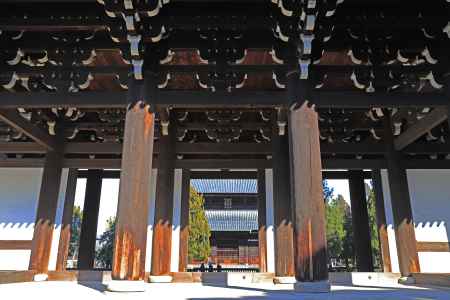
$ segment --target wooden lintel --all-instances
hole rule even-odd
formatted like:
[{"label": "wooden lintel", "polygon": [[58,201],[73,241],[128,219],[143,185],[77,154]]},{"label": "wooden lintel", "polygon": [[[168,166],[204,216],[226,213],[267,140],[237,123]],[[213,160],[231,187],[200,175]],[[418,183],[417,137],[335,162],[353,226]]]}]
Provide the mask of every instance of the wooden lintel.
[{"label": "wooden lintel", "polygon": [[[237,107],[270,107],[288,104],[286,93],[282,91],[254,91],[220,92],[212,93],[204,91],[187,91],[166,90],[160,91],[155,99],[157,105],[170,105],[174,107],[187,107],[185,108],[212,106]],[[321,91],[317,90],[311,92],[311,102],[320,107],[353,108],[384,107],[434,107],[447,105],[448,100],[445,95],[437,94],[424,95],[420,94],[367,93],[348,91]],[[30,108],[45,108],[58,106],[65,107],[92,108],[104,107],[113,108],[126,108],[126,92],[111,91],[107,92],[92,91],[90,92],[70,93],[66,92],[44,93],[2,93],[1,97],[0,108],[15,108],[19,107]]]},{"label": "wooden lintel", "polygon": [[418,121],[410,127],[408,129],[395,139],[394,144],[396,150],[400,151],[408,146],[432,129],[441,123],[445,121],[448,117],[448,111],[447,107],[438,107],[434,109],[423,118]]},{"label": "wooden lintel", "polygon": [[47,133],[31,123],[22,117],[16,110],[12,109],[5,109],[0,111],[0,121],[4,122],[15,129],[24,134],[28,137],[33,140],[38,144],[42,146],[47,150],[52,151],[57,148],[57,143],[55,138],[51,136]]}]

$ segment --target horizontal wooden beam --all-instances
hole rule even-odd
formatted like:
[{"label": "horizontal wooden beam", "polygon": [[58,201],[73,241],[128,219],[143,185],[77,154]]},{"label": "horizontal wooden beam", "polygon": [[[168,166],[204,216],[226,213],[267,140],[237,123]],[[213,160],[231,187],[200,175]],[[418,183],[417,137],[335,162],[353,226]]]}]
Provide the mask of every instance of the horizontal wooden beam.
[{"label": "horizontal wooden beam", "polygon": [[31,245],[32,241],[30,240],[0,240],[0,250],[24,250],[31,249]]},{"label": "horizontal wooden beam", "polygon": [[396,150],[400,151],[417,140],[422,136],[438,125],[445,121],[448,117],[448,111],[447,107],[437,107],[421,119],[408,128],[399,136],[395,139],[394,144]]},{"label": "horizontal wooden beam", "polygon": [[[221,92],[166,90],[160,90],[153,100],[156,105],[170,105],[181,108],[204,107],[270,107],[290,104],[285,91],[247,91]],[[318,107],[355,108],[382,107],[430,107],[447,105],[448,100],[443,94],[390,93],[371,93],[344,91],[329,91],[315,90],[310,93],[309,100]],[[68,93],[64,92],[46,93],[42,92],[20,93],[11,93],[5,92],[0,94],[1,99],[0,108],[15,108],[19,107],[30,108],[61,107],[96,108],[102,107],[107,108],[126,108],[126,92],[112,91],[104,92],[92,91],[90,92]]]},{"label": "horizontal wooden beam", "polygon": [[56,139],[43,130],[39,128],[27,120],[22,117],[15,109],[5,109],[0,111],[0,121],[4,122],[18,131],[22,133],[46,149],[51,151],[57,149],[57,144]]},{"label": "horizontal wooden beam", "polygon": [[427,242],[417,241],[417,251],[420,252],[450,252],[450,243],[448,242]]},{"label": "horizontal wooden beam", "polygon": [[11,153],[28,154],[32,154],[45,153],[46,149],[42,146],[34,142],[0,142],[0,153]]}]

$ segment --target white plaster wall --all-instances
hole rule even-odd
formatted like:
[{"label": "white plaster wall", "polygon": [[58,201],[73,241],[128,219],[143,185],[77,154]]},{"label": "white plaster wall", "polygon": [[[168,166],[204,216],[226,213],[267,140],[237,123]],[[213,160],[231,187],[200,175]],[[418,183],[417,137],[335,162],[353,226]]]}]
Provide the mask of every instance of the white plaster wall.
[{"label": "white plaster wall", "polygon": [[150,181],[150,196],[148,210],[147,230],[146,253],[145,269],[147,272],[151,272],[152,256],[152,250],[153,232],[153,228],[155,216],[155,205],[156,191],[157,173],[157,169],[152,169],[152,175]]},{"label": "white plaster wall", "polygon": [[265,185],[266,195],[266,234],[267,268],[267,272],[271,273],[275,273],[275,247],[274,224],[274,216],[273,183],[273,169],[265,169],[265,181],[266,187]]},{"label": "white plaster wall", "polygon": [[[408,170],[407,172],[409,189],[415,227],[416,240],[426,242],[448,242],[450,234],[448,226],[450,222],[450,170]],[[439,253],[435,252],[419,252],[419,261],[422,273],[450,273],[450,252]],[[382,172],[383,191],[385,202],[386,216],[388,224],[388,233],[391,259],[393,267],[393,272],[398,271],[398,261],[396,253],[395,238],[392,225],[393,223],[391,203],[388,182],[387,173],[384,169]]]},{"label": "white plaster wall", "polygon": [[[42,175],[42,168],[0,168],[0,240],[32,240],[37,203]],[[0,250],[0,270],[24,270],[28,269],[30,254],[31,250]]]},{"label": "white plaster wall", "polygon": [[180,231],[181,223],[181,208],[182,186],[182,169],[175,169],[174,172],[173,204],[172,229],[171,257],[171,266],[170,268],[171,272],[178,272],[179,270]]},{"label": "white plaster wall", "polygon": [[[0,240],[32,240],[41,182],[43,170],[42,168],[0,168]],[[55,270],[56,266],[57,255],[67,183],[68,173],[68,169],[62,169],[61,182],[59,193],[49,264],[49,270]],[[0,250],[0,270],[27,270],[28,268],[31,250]]]},{"label": "white plaster wall", "polygon": [[56,270],[56,264],[59,244],[61,229],[63,213],[66,193],[67,187],[68,173],[69,169],[62,169],[61,179],[57,207],[53,234],[51,248],[49,264],[48,269],[51,270]]}]

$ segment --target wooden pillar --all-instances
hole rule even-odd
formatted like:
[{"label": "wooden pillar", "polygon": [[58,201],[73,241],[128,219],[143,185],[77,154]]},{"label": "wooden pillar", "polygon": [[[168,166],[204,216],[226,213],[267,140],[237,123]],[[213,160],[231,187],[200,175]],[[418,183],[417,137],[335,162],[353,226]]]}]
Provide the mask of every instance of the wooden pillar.
[{"label": "wooden pillar", "polygon": [[318,120],[318,115],[313,109],[308,107],[306,102],[299,108],[290,110],[289,119],[291,171],[291,188],[294,211],[295,278],[299,281],[324,281],[328,279],[326,238],[325,229],[325,218],[321,166],[321,159]]},{"label": "wooden pillar", "polygon": [[258,240],[259,262],[259,272],[267,272],[267,238],[266,215],[266,194],[265,173],[265,169],[258,169],[258,179],[257,183],[258,189]]},{"label": "wooden pillar", "polygon": [[372,171],[372,182],[375,194],[375,199],[376,217],[378,232],[378,236],[380,244],[380,248],[383,270],[385,272],[392,272],[392,268],[391,263],[388,237],[386,219],[384,201],[382,185],[382,180],[380,171],[381,170],[377,169]]},{"label": "wooden pillar", "polygon": [[281,277],[294,276],[295,272],[294,267],[294,243],[293,241],[294,233],[292,221],[292,205],[290,191],[290,177],[289,154],[289,143],[287,134],[282,136],[278,135],[278,131],[274,131],[272,139],[273,154],[272,158],[273,166],[274,209],[275,227],[275,275]]},{"label": "wooden pillar", "polygon": [[388,175],[394,223],[394,228],[396,239],[397,252],[400,271],[403,277],[412,275],[410,273],[420,272],[419,260],[417,251],[415,233],[406,171],[402,164],[402,158],[400,153],[395,150],[393,141],[392,126],[390,118],[390,111],[385,111],[384,125],[385,135],[385,141],[387,148],[386,154]]},{"label": "wooden pillar", "polygon": [[78,255],[78,269],[85,270],[93,269],[94,267],[97,230],[100,202],[102,185],[102,180],[103,170],[91,169],[87,173],[87,177],[82,220],[80,236],[79,250]]},{"label": "wooden pillar", "polygon": [[153,144],[154,134],[154,116],[148,105],[139,102],[129,109],[126,114],[122,159],[119,196],[116,224],[113,259],[112,275],[113,279],[132,280],[143,280],[145,275],[145,266],[148,208],[150,193],[150,177],[152,173]]},{"label": "wooden pillar", "polygon": [[353,235],[353,241],[356,257],[357,271],[362,272],[373,272],[373,262],[370,232],[369,222],[364,179],[364,174],[362,170],[348,170],[352,217]]},{"label": "wooden pillar", "polygon": [[66,193],[65,196],[63,214],[61,228],[60,238],[58,248],[57,260],[56,267],[56,271],[62,271],[66,270],[68,254],[69,250],[71,235],[71,229],[75,196],[77,180],[77,169],[69,169],[67,181]]},{"label": "wooden pillar", "polygon": [[188,169],[183,169],[182,179],[181,204],[181,222],[180,239],[179,262],[179,271],[184,273],[187,269],[188,261],[188,251],[189,229],[189,211],[190,189],[190,173]]},{"label": "wooden pillar", "polygon": [[161,136],[159,141],[160,149],[158,157],[158,172],[156,192],[155,211],[155,221],[153,235],[152,265],[151,270],[151,275],[158,276],[170,274],[171,258],[172,221],[173,211],[173,199],[174,177],[175,145],[175,135],[173,123],[169,128],[169,134]]},{"label": "wooden pillar", "polygon": [[47,273],[50,255],[54,226],[56,212],[60,186],[62,169],[63,154],[58,151],[51,151],[46,154],[39,197],[31,249],[31,254],[29,266],[29,270],[34,270],[40,273]]}]

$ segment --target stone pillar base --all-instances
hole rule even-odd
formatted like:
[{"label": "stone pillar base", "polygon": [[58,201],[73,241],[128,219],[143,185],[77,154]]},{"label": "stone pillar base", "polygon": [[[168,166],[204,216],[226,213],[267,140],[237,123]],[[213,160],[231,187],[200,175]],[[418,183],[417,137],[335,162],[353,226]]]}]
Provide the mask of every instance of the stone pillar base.
[{"label": "stone pillar base", "polygon": [[398,281],[399,284],[407,284],[405,285],[411,284],[415,284],[416,282],[415,278],[411,276],[406,276],[404,277],[400,277]]},{"label": "stone pillar base", "polygon": [[150,275],[149,278],[149,282],[152,283],[171,283],[172,281],[172,276],[168,275],[160,275],[158,276],[154,275]]},{"label": "stone pillar base", "polygon": [[33,281],[38,282],[47,281],[48,279],[48,274],[42,273],[38,274],[35,274],[33,277]]},{"label": "stone pillar base", "polygon": [[296,277],[290,276],[277,276],[276,278],[275,276],[273,280],[274,284],[295,284],[297,282],[295,278]]},{"label": "stone pillar base", "polygon": [[330,292],[331,286],[330,287],[330,283],[327,279],[326,281],[305,282],[296,282],[294,285],[294,290],[299,292],[308,293],[326,293]]},{"label": "stone pillar base", "polygon": [[107,283],[107,290],[113,292],[144,292],[145,290],[145,282],[142,280],[138,281],[126,280],[113,280]]}]

